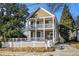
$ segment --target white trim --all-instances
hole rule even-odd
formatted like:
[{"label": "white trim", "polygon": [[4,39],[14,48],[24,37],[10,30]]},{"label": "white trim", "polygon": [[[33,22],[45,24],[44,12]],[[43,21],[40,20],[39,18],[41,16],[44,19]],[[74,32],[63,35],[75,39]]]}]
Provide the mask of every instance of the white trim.
[{"label": "white trim", "polygon": [[[30,16],[27,17],[28,20],[38,9],[42,9],[43,10],[50,15],[52,15],[49,17],[54,16],[52,17],[56,16],[45,9],[41,7],[39,7],[31,13]],[[47,15],[46,17],[48,17]]]},{"label": "white trim", "polygon": [[31,12],[31,14],[25,19],[29,19],[40,7],[38,7],[38,8]]},{"label": "white trim", "polygon": [[32,22],[34,18],[34,20],[37,19],[48,18],[54,18],[54,16],[44,16],[46,17],[41,17],[33,18],[29,18],[30,22],[32,19]]},{"label": "white trim", "polygon": [[52,16],[56,16],[54,15],[45,9],[41,7],[39,8],[45,11],[45,12]]}]

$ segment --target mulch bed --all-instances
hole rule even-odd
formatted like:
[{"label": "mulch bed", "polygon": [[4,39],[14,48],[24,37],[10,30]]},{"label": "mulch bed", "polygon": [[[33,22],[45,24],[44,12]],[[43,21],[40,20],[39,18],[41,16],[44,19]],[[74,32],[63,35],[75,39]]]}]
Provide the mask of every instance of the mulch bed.
[{"label": "mulch bed", "polygon": [[47,49],[44,47],[21,47],[23,48],[19,47],[21,48],[0,48],[0,51],[5,51],[18,52],[50,52],[55,51],[55,48],[47,48]]}]

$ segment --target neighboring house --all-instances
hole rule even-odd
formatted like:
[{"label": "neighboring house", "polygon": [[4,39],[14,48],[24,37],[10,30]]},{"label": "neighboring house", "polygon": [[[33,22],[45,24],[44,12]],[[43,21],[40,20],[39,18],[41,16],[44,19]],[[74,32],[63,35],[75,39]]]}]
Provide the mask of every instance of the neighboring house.
[{"label": "neighboring house", "polygon": [[77,36],[77,41],[79,41],[79,28],[77,28],[77,34],[76,32]]},{"label": "neighboring house", "polygon": [[77,17],[76,26],[76,31],[77,37],[77,41],[79,41],[79,16]]},{"label": "neighboring house", "polygon": [[47,42],[49,39],[52,43],[53,44],[54,44],[58,42],[58,35],[59,37],[58,33],[59,35],[58,30],[58,22],[54,14],[53,14],[41,7],[37,8],[28,18],[28,30],[30,33],[29,37],[30,36],[29,40],[36,41],[43,41]]},{"label": "neighboring house", "polygon": [[77,38],[76,40],[77,34],[77,33],[76,29],[73,29],[73,32],[69,31],[69,36],[70,34],[69,39],[70,40],[75,40],[76,42]]},{"label": "neighboring house", "polygon": [[8,43],[4,44],[8,46],[6,47],[24,47],[28,46],[35,47],[44,47],[45,46],[50,47],[57,43],[58,41],[58,35],[59,37],[58,28],[58,23],[56,18],[55,15],[54,15],[48,11],[41,7],[37,8],[27,19],[27,26],[26,33],[23,34],[27,35],[27,41],[26,38],[21,39],[23,38],[13,38],[11,39],[15,41],[9,41],[9,45]]}]

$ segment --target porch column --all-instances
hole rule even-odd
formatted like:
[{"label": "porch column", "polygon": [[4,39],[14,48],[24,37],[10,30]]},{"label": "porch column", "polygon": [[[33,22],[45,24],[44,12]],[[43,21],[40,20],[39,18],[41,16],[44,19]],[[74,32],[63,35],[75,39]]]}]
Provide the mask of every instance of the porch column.
[{"label": "porch column", "polygon": [[[31,30],[30,32],[31,26],[31,20],[27,20],[27,32],[28,36],[27,34],[27,40],[31,40]],[[28,35],[28,33],[29,33],[29,34]]]},{"label": "porch column", "polygon": [[[31,33],[33,31],[29,30],[31,31],[27,30],[29,31],[29,33],[28,37],[29,35],[28,40],[32,40]],[[31,20],[29,20],[28,23],[29,29],[33,28],[31,26]],[[28,32],[27,33],[28,35]]]},{"label": "porch column", "polygon": [[53,27],[52,25],[53,28],[53,32],[52,30],[53,34],[53,46],[55,43],[55,28],[54,17],[52,17],[53,19],[52,18],[53,24],[52,22]]},{"label": "porch column", "polygon": [[35,18],[35,41],[37,41],[37,18]]},{"label": "porch column", "polygon": [[45,18],[43,18],[43,35],[45,41]]}]

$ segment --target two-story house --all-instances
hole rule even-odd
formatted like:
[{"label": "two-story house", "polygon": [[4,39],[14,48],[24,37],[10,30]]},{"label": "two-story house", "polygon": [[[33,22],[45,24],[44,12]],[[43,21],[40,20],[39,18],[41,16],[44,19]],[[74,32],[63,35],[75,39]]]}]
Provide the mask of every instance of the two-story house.
[{"label": "two-story house", "polygon": [[58,22],[54,14],[53,14],[41,7],[38,8],[34,11],[33,12],[28,18],[28,30],[30,33],[29,37],[30,36],[28,39],[28,40],[37,41],[45,41],[45,42],[49,40],[51,40],[53,44],[57,43],[58,41],[58,35],[59,37],[58,33],[59,35],[58,30]]}]

